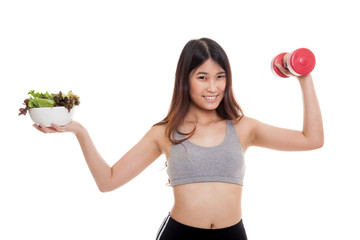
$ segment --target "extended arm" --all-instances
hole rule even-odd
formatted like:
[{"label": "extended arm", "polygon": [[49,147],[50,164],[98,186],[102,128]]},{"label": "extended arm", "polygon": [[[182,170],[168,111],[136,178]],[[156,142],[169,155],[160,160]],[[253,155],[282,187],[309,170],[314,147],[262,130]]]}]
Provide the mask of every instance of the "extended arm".
[{"label": "extended arm", "polygon": [[299,131],[275,127],[261,122],[251,118],[249,121],[252,127],[251,141],[250,145],[288,151],[301,150],[307,150],[319,148],[323,146],[324,139],[323,126],[320,108],[317,98],[312,78],[310,74],[298,78],[301,87],[303,99],[304,112],[303,119],[303,130]]},{"label": "extended arm", "polygon": [[88,132],[80,123],[74,121],[67,125],[62,127],[54,125],[50,128],[34,126],[39,130],[46,133],[57,132],[72,132],[76,135],[88,166],[93,176],[100,191],[103,192],[111,191],[123,185],[136,176],[160,156],[161,150],[159,147],[157,139],[159,132],[155,127],[151,128],[139,142],[131,149],[116,163],[111,167],[107,164],[98,152]]}]

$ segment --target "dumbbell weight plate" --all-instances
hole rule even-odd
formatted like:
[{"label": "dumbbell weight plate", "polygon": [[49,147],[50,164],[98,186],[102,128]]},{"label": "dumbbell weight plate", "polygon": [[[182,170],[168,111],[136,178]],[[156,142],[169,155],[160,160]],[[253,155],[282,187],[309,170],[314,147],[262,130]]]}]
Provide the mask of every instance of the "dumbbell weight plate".
[{"label": "dumbbell weight plate", "polygon": [[287,59],[287,66],[290,72],[297,76],[305,75],[308,74],[314,69],[316,60],[314,55],[309,49],[303,48],[299,48],[291,53],[289,57]]},{"label": "dumbbell weight plate", "polygon": [[280,77],[285,78],[287,78],[290,77],[286,75],[281,72],[275,65],[275,63],[279,63],[279,64],[283,65],[283,60],[284,56],[288,53],[287,52],[283,52],[285,53],[282,53],[273,58],[273,59],[271,63],[271,69],[274,74]]}]

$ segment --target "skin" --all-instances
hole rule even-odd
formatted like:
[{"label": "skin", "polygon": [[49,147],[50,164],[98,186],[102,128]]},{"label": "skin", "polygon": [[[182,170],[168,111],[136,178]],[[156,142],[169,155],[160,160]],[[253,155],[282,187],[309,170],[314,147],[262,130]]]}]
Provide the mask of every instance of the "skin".
[{"label": "skin", "polygon": [[[44,133],[71,132],[77,137],[87,163],[100,191],[105,192],[114,190],[128,182],[140,173],[163,153],[168,158],[172,144],[165,139],[165,126],[155,126],[150,129],[139,142],[111,167],[104,160],[97,151],[86,128],[77,121],[73,121],[65,126],[39,127],[34,124],[35,128]],[[218,182],[203,182],[180,185],[173,187],[175,202],[170,214],[174,219],[184,224],[200,228],[213,229],[228,227],[237,223],[242,219],[241,206],[242,185]],[[302,131],[281,128],[269,125],[252,118],[245,116],[239,121],[235,122],[235,127],[244,152],[251,146],[255,146],[286,151],[310,150],[322,147],[324,140],[322,118],[311,75],[297,77],[303,94],[304,114],[303,127]],[[196,121],[197,127],[195,134],[189,140],[196,144],[209,147],[220,144],[225,136],[226,120],[222,119],[216,114],[215,110],[223,98],[226,84],[226,77],[223,69],[213,61],[209,59],[190,74],[190,89],[191,105],[183,123],[180,127],[183,131],[191,131]],[[293,76],[287,69],[280,65],[275,65],[286,75]],[[206,100],[205,96],[216,96],[216,100]]]}]

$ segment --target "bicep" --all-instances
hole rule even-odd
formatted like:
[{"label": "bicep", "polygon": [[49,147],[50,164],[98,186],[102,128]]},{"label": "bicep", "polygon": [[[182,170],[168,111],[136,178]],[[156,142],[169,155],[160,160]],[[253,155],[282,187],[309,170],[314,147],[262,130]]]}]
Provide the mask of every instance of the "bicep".
[{"label": "bicep", "polygon": [[266,124],[252,118],[251,123],[252,129],[251,146],[256,146],[278,150],[287,151],[295,151],[308,150],[313,149],[311,142],[306,138],[302,131],[295,130],[277,127],[267,124]]},{"label": "bicep", "polygon": [[112,173],[111,182],[112,188],[116,188],[126,183],[138,175],[161,155],[161,149],[160,149],[156,139],[157,135],[156,130],[152,127],[145,135],[137,144],[133,147],[117,162],[113,165],[112,169]]}]

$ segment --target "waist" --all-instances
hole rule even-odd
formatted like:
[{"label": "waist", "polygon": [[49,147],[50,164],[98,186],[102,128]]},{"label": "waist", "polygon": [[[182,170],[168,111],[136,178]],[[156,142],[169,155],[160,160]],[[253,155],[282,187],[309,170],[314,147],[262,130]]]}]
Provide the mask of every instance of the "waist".
[{"label": "waist", "polygon": [[241,208],[241,203],[242,185],[218,182],[204,182],[202,183],[196,183],[181,185],[179,185],[173,188],[175,203],[170,213],[171,217],[177,221],[186,225],[199,228],[212,229],[223,228],[234,225],[240,221],[242,217]]}]

